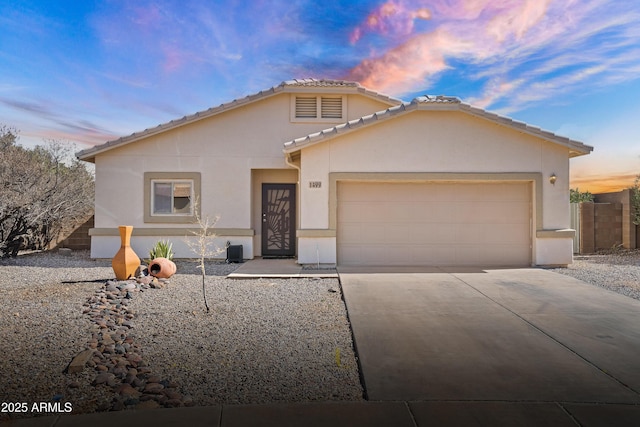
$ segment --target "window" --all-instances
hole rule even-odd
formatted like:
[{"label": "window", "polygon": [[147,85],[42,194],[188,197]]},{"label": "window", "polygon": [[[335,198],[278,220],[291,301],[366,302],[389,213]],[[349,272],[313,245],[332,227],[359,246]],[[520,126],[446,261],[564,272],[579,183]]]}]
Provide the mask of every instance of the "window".
[{"label": "window", "polygon": [[190,223],[195,221],[196,200],[200,197],[200,173],[194,172],[145,172],[144,177],[145,184],[144,195],[145,210],[144,215],[144,221],[149,223]]},{"label": "window", "polygon": [[294,95],[292,98],[292,108],[291,121],[295,122],[308,121],[337,122],[345,121],[346,100],[345,96],[300,95],[299,95]]},{"label": "window", "polygon": [[188,180],[164,181],[165,180],[152,180],[152,215],[193,215],[193,180]]}]

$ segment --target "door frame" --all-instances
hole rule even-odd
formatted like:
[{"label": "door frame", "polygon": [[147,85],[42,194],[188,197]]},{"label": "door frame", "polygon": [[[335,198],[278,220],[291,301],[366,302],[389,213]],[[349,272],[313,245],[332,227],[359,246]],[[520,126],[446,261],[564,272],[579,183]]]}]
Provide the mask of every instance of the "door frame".
[{"label": "door frame", "polygon": [[[297,206],[297,185],[294,183],[262,183],[261,198],[261,252],[263,257],[295,257],[296,251],[296,228]],[[289,189],[291,197],[289,209],[289,219],[285,225],[289,227],[288,249],[276,250],[268,248],[268,228],[266,225],[268,222],[268,211],[267,207],[268,201],[268,191],[272,189]]]}]

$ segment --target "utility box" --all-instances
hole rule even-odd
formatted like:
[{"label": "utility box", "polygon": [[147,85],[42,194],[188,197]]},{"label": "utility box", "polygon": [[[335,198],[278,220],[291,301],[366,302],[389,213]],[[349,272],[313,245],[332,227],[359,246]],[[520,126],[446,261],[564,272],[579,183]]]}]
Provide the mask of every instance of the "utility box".
[{"label": "utility box", "polygon": [[227,257],[226,262],[229,263],[242,263],[243,261],[243,246],[241,245],[230,245],[228,246],[227,247]]}]

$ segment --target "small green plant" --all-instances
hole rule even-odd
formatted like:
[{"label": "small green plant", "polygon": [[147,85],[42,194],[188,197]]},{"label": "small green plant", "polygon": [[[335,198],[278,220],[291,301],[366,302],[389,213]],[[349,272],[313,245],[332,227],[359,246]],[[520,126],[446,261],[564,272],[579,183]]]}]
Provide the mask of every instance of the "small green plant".
[{"label": "small green plant", "polygon": [[149,262],[156,258],[161,257],[166,258],[172,260],[174,255],[172,249],[172,243],[168,241],[160,240],[155,245],[149,252]]},{"label": "small green plant", "polygon": [[637,226],[640,225],[640,175],[637,175],[635,179],[634,184],[630,189],[631,194],[632,220],[633,224]]},{"label": "small green plant", "polygon": [[584,192],[580,192],[578,188],[574,189],[570,189],[570,203],[593,202],[594,200],[594,196],[588,191]]}]

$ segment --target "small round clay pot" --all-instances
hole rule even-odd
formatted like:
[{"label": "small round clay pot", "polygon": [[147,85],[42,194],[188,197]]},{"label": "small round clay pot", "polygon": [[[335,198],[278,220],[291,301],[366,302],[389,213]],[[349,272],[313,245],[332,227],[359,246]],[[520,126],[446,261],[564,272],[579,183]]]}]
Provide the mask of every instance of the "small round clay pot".
[{"label": "small round clay pot", "polygon": [[172,276],[176,271],[176,267],[175,263],[168,259],[162,257],[158,257],[151,261],[148,268],[149,275],[159,278],[168,278]]}]

